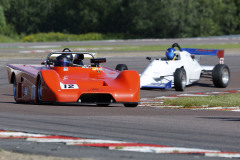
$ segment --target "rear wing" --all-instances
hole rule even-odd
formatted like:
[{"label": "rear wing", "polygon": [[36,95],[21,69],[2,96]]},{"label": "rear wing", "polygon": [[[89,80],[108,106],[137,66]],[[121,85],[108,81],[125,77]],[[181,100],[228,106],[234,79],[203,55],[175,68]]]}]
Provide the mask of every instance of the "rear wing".
[{"label": "rear wing", "polygon": [[182,48],[182,51],[186,51],[190,53],[190,54],[199,55],[205,55],[218,56],[219,60],[219,64],[224,64],[224,50],[210,49],[202,49],[186,48]]}]

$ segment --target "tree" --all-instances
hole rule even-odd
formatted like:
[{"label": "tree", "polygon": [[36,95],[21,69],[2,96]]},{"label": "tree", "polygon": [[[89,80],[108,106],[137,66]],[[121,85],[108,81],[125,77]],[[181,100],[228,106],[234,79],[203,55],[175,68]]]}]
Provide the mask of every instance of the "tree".
[{"label": "tree", "polygon": [[240,0],[154,0],[88,0],[81,1],[69,0],[11,0],[0,0],[0,4],[2,7],[0,10],[0,25],[11,26],[16,29],[18,34],[28,34],[40,32],[61,32],[77,34],[93,32],[106,33],[121,34],[133,37],[142,38],[164,38],[187,37],[209,36],[240,33]]},{"label": "tree", "polygon": [[4,7],[0,6],[0,28],[7,26],[6,25],[5,17],[4,13],[3,8]]},{"label": "tree", "polygon": [[35,1],[27,0],[9,0],[9,5],[10,5],[9,9],[5,11],[8,22],[9,23],[15,26],[16,30],[18,33],[22,33],[22,32],[27,34],[34,33],[41,31],[41,27],[47,24],[46,18],[48,15],[52,6],[52,4],[54,0],[33,0]]}]

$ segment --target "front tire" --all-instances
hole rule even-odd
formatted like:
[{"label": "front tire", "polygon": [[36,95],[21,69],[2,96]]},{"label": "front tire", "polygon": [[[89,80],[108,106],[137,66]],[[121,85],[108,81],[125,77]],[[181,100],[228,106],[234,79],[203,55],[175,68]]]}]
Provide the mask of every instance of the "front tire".
[{"label": "front tire", "polygon": [[229,82],[230,78],[230,72],[228,66],[224,64],[217,64],[214,68],[212,72],[212,77],[214,86],[218,88],[226,88]]},{"label": "front tire", "polygon": [[138,105],[137,101],[136,103],[125,103],[124,106],[127,107],[137,107]]},{"label": "front tire", "polygon": [[14,78],[13,83],[13,91],[14,99],[16,102],[17,98],[17,85],[16,78]]},{"label": "front tire", "polygon": [[118,64],[115,69],[116,70],[120,71],[127,70],[128,70],[128,68],[126,64]]},{"label": "front tire", "polygon": [[184,91],[184,90],[186,86],[187,80],[186,76],[186,72],[184,68],[177,68],[174,74],[174,82],[175,90],[178,91]]},{"label": "front tire", "polygon": [[102,107],[106,107],[110,105],[110,103],[100,103],[98,104],[97,105],[97,106]]},{"label": "front tire", "polygon": [[38,78],[37,87],[37,103],[40,104],[42,103],[42,82],[41,78]]}]

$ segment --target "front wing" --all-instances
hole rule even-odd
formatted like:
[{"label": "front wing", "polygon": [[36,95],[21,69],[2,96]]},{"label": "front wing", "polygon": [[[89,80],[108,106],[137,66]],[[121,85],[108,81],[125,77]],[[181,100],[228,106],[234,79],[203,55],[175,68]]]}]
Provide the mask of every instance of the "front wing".
[{"label": "front wing", "polygon": [[151,83],[147,85],[142,86],[141,88],[144,89],[168,89],[172,88],[172,81],[170,81],[166,83]]}]

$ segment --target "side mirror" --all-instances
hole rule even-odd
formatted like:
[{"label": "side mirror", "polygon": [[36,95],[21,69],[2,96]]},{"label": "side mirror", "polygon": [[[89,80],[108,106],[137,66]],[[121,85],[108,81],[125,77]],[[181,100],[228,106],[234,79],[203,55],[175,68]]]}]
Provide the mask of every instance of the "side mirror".
[{"label": "side mirror", "polygon": [[99,67],[99,63],[106,63],[106,58],[97,58],[95,59],[90,59],[90,62],[93,63],[95,64],[91,66]]},{"label": "side mirror", "polygon": [[147,60],[151,61],[151,57],[146,57]]},{"label": "side mirror", "polygon": [[94,59],[91,59],[90,62],[93,63],[97,64],[98,62],[98,64],[101,63],[106,63],[106,58],[98,58]]},{"label": "side mirror", "polygon": [[53,65],[54,63],[53,62],[49,62],[43,61],[42,63],[41,61],[41,65]]}]

